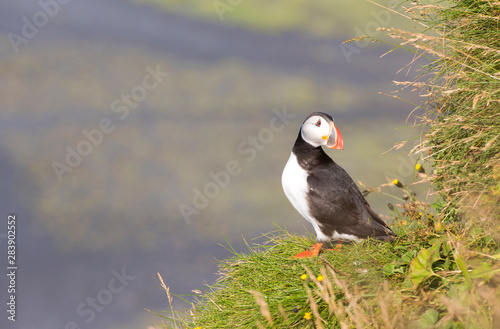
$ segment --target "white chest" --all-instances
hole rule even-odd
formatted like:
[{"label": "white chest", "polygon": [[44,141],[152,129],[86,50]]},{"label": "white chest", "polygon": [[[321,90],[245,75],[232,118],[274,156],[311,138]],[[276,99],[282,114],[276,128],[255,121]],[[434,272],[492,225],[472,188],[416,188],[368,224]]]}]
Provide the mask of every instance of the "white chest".
[{"label": "white chest", "polygon": [[282,185],[285,194],[297,211],[307,220],[312,224],[315,230],[318,240],[328,240],[329,238],[321,232],[320,225],[311,215],[307,197],[309,191],[309,187],[307,181],[308,173],[300,166],[294,153],[292,152],[282,174]]}]

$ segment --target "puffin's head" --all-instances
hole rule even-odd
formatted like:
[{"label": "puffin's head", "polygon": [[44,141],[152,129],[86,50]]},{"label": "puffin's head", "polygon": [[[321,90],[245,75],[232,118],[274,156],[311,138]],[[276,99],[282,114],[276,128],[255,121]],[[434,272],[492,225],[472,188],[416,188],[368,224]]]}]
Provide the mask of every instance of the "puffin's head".
[{"label": "puffin's head", "polygon": [[335,125],[332,117],[326,113],[318,112],[314,112],[308,116],[302,125],[301,130],[301,135],[303,140],[315,147],[325,145],[330,148],[335,149],[343,149],[343,140],[339,131]]}]

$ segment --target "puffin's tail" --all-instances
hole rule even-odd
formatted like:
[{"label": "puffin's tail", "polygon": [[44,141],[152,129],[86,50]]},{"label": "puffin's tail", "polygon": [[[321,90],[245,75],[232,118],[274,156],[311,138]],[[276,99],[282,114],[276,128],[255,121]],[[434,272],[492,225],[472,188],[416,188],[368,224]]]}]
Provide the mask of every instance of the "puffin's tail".
[{"label": "puffin's tail", "polygon": [[374,238],[379,240],[388,241],[393,241],[397,236],[385,222],[372,210],[370,206],[366,206],[369,213],[373,220],[377,223],[379,234],[375,234]]},{"label": "puffin's tail", "polygon": [[375,239],[387,242],[390,242],[396,239],[397,237],[397,236],[392,230],[388,229],[386,229],[386,231],[387,235],[380,236],[376,236],[374,237]]}]

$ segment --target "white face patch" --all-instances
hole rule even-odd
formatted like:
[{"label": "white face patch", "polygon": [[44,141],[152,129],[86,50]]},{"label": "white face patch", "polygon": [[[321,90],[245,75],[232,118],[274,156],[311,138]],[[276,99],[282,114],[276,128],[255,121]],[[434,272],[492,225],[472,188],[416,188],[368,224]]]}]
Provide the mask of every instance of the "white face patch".
[{"label": "white face patch", "polygon": [[309,188],[307,181],[308,174],[299,164],[294,153],[292,152],[283,172],[282,177],[282,185],[285,194],[297,211],[308,221],[313,225],[318,241],[327,241],[331,239],[323,234],[318,223],[311,215],[307,199],[307,195]]},{"label": "white face patch", "polygon": [[330,133],[330,123],[324,118],[320,116],[311,116],[308,120],[304,122],[301,128],[301,135],[304,140],[310,144],[315,147],[326,145],[328,137]]}]

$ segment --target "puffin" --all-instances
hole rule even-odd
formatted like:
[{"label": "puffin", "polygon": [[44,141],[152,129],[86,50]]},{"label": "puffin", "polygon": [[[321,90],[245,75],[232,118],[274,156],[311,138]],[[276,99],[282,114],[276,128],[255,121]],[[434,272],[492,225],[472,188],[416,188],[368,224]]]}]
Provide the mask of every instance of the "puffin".
[{"label": "puffin", "polygon": [[332,149],[342,150],[344,146],[342,137],[332,117],[328,114],[320,112],[314,112],[307,117],[301,127],[291,153],[282,174],[282,186],[285,194],[295,209],[313,226],[318,242],[310,249],[293,256],[297,258],[317,257],[324,245],[346,241],[351,242],[359,242],[364,239],[371,238],[387,241],[392,241],[396,236],[386,223],[373,211],[354,181],[346,171],[329,157],[324,151],[322,145]]}]

